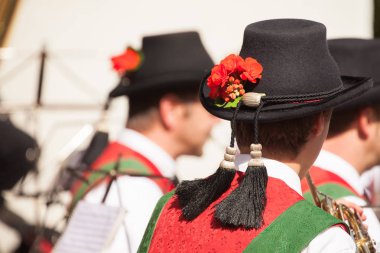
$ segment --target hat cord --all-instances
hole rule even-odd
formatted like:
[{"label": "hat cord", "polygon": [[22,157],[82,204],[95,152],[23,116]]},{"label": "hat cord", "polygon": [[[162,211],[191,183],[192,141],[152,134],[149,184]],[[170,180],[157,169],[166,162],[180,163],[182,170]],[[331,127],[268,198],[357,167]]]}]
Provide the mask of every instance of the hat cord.
[{"label": "hat cord", "polygon": [[264,101],[281,103],[286,102],[301,102],[306,100],[307,99],[322,99],[330,97],[333,95],[337,95],[342,91],[342,87],[338,87],[328,91],[321,92],[315,93],[304,94],[298,95],[288,95],[272,96],[268,96],[262,97],[263,102]]},{"label": "hat cord", "polygon": [[236,128],[236,120],[238,112],[240,109],[242,103],[243,102],[239,101],[235,110],[233,114],[233,116],[231,120],[231,134],[230,147],[234,147],[235,142]]},{"label": "hat cord", "polygon": [[259,114],[264,105],[264,101],[261,101],[261,102],[258,107],[256,111],[256,113],[254,117],[254,144],[258,144],[259,142],[259,130],[258,132],[259,127],[258,124]]}]

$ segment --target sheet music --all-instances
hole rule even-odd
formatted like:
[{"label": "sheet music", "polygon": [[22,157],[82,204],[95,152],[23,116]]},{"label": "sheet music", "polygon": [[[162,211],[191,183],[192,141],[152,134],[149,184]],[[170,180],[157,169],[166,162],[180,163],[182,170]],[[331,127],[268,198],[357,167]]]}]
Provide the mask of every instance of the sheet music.
[{"label": "sheet music", "polygon": [[87,253],[104,252],[111,242],[120,225],[122,224],[125,213],[122,207],[113,207],[102,204],[98,204],[88,203],[84,201],[80,201],[77,205],[69,221],[69,223],[65,231],[59,240],[53,251],[55,253]]}]

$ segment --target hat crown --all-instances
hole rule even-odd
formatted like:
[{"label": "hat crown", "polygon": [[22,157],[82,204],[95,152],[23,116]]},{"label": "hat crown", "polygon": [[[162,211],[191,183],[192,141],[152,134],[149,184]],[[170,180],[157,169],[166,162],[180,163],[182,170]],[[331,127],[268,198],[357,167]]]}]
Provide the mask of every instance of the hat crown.
[{"label": "hat crown", "polygon": [[329,40],[328,44],[331,54],[337,63],[342,75],[352,75],[366,77],[372,77],[374,81],[374,86],[365,93],[350,100],[335,109],[338,110],[350,110],[354,108],[359,108],[365,106],[379,104],[380,88],[380,39],[363,39],[347,38],[345,39],[339,39]]},{"label": "hat crown", "polygon": [[374,82],[380,82],[380,39],[366,39],[348,38],[346,39],[339,39],[329,40],[328,44],[331,54],[338,65],[342,75],[349,75],[366,77],[367,76],[373,78]]},{"label": "hat crown", "polygon": [[213,62],[203,45],[198,32],[184,32],[180,33],[175,33],[143,37],[142,48],[143,59],[141,65],[136,72],[125,72],[118,85],[108,95],[112,98],[124,95],[130,96],[157,89],[168,91],[172,91],[175,89],[195,89],[199,87],[199,83],[206,72],[213,66]]},{"label": "hat crown", "polygon": [[262,78],[254,91],[265,93],[270,96],[278,96],[323,93],[335,90],[341,88],[342,84],[338,68],[328,51],[326,39],[326,28],[323,24],[313,21],[298,19],[276,19],[258,22],[248,25],[245,30],[242,48],[240,54],[243,58],[248,57],[252,57],[258,60],[262,64],[263,68]]},{"label": "hat crown", "polygon": [[200,81],[205,71],[212,67],[213,63],[210,57],[206,51],[197,32],[183,32],[181,33],[176,33],[153,36],[147,36],[143,38],[142,47],[142,51],[144,55],[144,60],[140,69],[135,75],[133,82],[138,82],[170,75],[176,75],[185,74],[199,76],[196,79]]}]

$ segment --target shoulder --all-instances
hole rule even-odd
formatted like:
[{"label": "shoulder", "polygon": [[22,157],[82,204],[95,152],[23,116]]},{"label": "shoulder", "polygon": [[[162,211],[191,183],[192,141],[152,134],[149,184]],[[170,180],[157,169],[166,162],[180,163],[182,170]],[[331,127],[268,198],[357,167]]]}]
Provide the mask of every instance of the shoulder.
[{"label": "shoulder", "polygon": [[309,244],[301,253],[332,252],[356,252],[356,247],[354,242],[347,232],[345,232],[341,227],[335,226],[324,231],[315,237]]},{"label": "shoulder", "polygon": [[169,201],[174,196],[175,192],[175,190],[172,190],[172,191],[162,196],[158,201],[156,205],[156,206],[155,210],[156,209],[162,210],[163,208]]},{"label": "shoulder", "polygon": [[127,190],[137,192],[138,189],[141,192],[149,192],[154,191],[154,192],[158,191],[162,197],[162,193],[160,187],[150,178],[142,176],[141,177],[129,176],[122,176],[117,179],[117,181],[121,188]]},{"label": "shoulder", "polygon": [[[120,190],[120,193],[123,204],[126,207],[135,209],[139,206],[145,206],[149,205],[153,208],[158,199],[162,196],[162,192],[159,186],[150,179],[145,177],[138,177],[122,176],[117,179],[117,188],[115,182],[111,187],[107,200],[107,203],[112,204],[119,204],[119,195],[118,191]],[[87,201],[98,202],[102,199],[107,187],[107,183],[102,183],[102,184],[93,189],[89,191],[85,198]]]},{"label": "shoulder", "polygon": [[174,190],[170,192],[161,197],[157,203],[155,208],[152,214],[142,240],[141,241],[139,248],[137,252],[139,253],[148,252],[155,228],[160,215],[165,206],[170,200],[173,196],[175,192]]}]

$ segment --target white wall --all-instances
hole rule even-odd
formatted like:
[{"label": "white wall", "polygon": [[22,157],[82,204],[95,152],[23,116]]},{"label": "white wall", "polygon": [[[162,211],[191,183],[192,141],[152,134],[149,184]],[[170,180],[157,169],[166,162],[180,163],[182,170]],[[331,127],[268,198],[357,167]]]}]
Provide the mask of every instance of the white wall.
[{"label": "white wall", "polygon": [[[100,104],[106,94],[117,82],[117,76],[111,69],[109,57],[120,52],[128,45],[140,48],[141,36],[161,33],[195,29],[199,31],[206,46],[215,61],[219,60],[230,52],[238,52],[241,45],[244,27],[248,24],[259,20],[275,18],[302,18],[314,20],[324,23],[328,30],[328,37],[361,37],[368,38],[372,36],[372,0],[260,0],[240,0],[233,1],[193,0],[189,1],[173,0],[148,1],[114,0],[21,0],[7,44],[8,47],[15,48],[8,55],[3,52],[2,57],[10,56],[0,64],[0,93],[5,104],[31,103],[35,95],[38,69],[37,55],[13,75],[7,74],[19,63],[45,45],[50,53],[46,71],[44,98],[47,103],[85,103]],[[95,122],[100,114],[96,111],[62,112],[39,110],[38,118],[37,136],[46,146],[41,168],[44,172],[40,187],[47,188],[57,169],[57,153],[61,148],[80,128],[86,122]],[[222,157],[223,147],[228,141],[228,124],[225,123],[215,129],[212,140],[206,145],[204,157],[200,160],[186,157],[179,159],[180,178],[189,178],[205,176],[215,170]],[[113,135],[124,125],[125,103],[121,99],[114,105],[111,117]],[[33,128],[23,112],[19,111],[14,115],[19,124],[23,124],[30,132]],[[24,212],[27,219],[33,220],[33,212]],[[14,203],[14,208],[22,209],[24,204]],[[73,120],[78,123],[69,125]]]},{"label": "white wall", "polygon": [[[372,37],[372,0],[359,1],[355,0],[286,0],[209,1],[199,0],[186,1],[170,0],[153,1],[143,0],[137,1],[115,0],[22,0],[7,44],[16,49],[20,56],[6,62],[0,70],[4,73],[30,52],[35,52],[45,45],[52,55],[47,65],[45,99],[48,102],[100,103],[108,90],[117,82],[117,78],[110,68],[109,57],[122,51],[127,44],[139,48],[142,35],[194,29],[200,31],[204,42],[216,62],[230,52],[238,52],[241,46],[243,30],[246,25],[259,20],[275,18],[302,18],[320,21],[328,27],[328,37],[342,37],[346,36],[363,37]],[[10,80],[2,84],[0,74],[0,85],[7,85],[0,90],[4,100],[16,102],[31,101],[35,93],[38,65],[35,59],[28,67]],[[192,169],[187,172],[183,171],[181,175],[187,178],[192,176],[192,172],[197,175],[206,175],[206,171]],[[80,80],[62,69],[60,61],[72,69]],[[119,105],[115,119],[121,119],[126,113],[119,111],[124,105]],[[39,132],[40,138],[44,138],[47,129]],[[41,119],[40,126],[50,128],[43,121],[48,119]],[[95,120],[98,115],[93,113],[90,119]],[[90,85],[85,89],[81,88],[83,83]],[[122,125],[124,118],[115,125]],[[219,134],[215,138],[226,139]],[[180,162],[180,166],[187,166]]]}]

